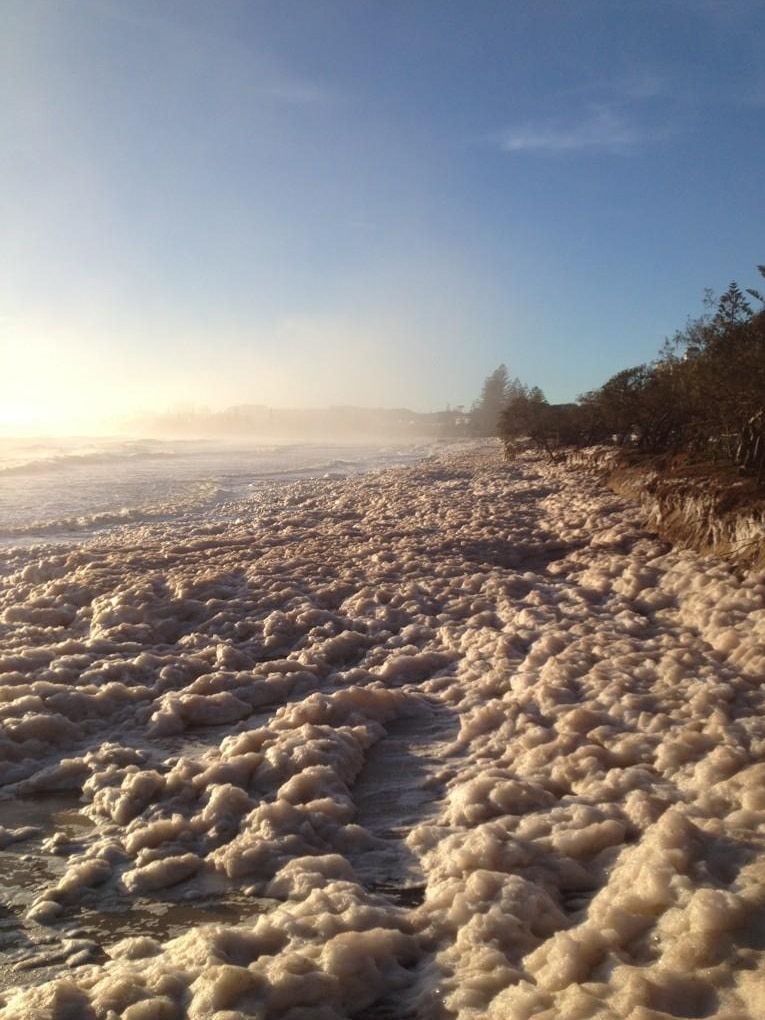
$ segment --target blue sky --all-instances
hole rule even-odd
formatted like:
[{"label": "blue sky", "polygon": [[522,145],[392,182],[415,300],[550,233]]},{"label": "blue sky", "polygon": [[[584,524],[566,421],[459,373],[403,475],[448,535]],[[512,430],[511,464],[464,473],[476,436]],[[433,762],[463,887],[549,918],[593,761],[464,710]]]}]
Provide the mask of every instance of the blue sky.
[{"label": "blue sky", "polygon": [[623,367],[649,360],[687,316],[701,311],[702,289],[757,285],[756,263],[765,262],[763,167],[765,163],[765,5],[747,0],[460,0],[216,0],[4,0],[0,56],[2,159],[0,163],[2,428],[29,430],[154,407],[221,406],[246,402],[291,406],[348,403],[433,409],[472,402],[484,377],[500,363],[554,400],[572,399]]}]

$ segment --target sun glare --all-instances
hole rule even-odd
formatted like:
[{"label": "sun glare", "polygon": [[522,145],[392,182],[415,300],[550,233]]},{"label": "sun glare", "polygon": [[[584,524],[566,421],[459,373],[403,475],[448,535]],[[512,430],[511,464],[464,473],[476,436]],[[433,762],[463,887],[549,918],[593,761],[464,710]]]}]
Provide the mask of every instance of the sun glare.
[{"label": "sun glare", "polygon": [[24,436],[37,435],[55,437],[81,432],[85,423],[80,416],[68,415],[59,407],[45,407],[28,403],[1,401],[0,406],[0,436]]}]

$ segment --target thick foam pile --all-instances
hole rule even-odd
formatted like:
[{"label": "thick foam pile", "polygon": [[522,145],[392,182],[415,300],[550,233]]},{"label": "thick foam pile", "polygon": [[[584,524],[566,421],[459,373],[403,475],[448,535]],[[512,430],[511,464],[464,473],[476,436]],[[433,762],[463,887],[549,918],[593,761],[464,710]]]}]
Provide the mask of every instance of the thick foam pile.
[{"label": "thick foam pile", "polygon": [[145,524],[73,549],[38,547],[4,552],[0,614],[0,864],[8,878],[0,1018],[117,1020],[402,1017],[514,1020],[661,1020],[671,1016],[758,1020],[765,1012],[765,594],[761,576],[740,577],[723,564],[665,547],[640,528],[636,512],[587,476],[528,457],[507,465],[492,445],[448,452],[416,468],[296,483],[239,507],[235,523]]}]

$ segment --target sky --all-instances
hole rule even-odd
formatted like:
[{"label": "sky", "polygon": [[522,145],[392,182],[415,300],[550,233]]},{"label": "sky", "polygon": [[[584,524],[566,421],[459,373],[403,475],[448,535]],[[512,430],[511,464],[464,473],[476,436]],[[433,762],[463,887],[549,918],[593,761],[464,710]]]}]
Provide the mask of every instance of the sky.
[{"label": "sky", "polygon": [[765,262],[765,61],[765,4],[756,0],[108,0],[0,0],[0,109],[0,431],[23,433],[103,427],[141,411],[250,404],[299,407],[344,404],[433,410],[471,404],[488,374],[500,364],[555,402],[572,400],[621,369],[650,360],[687,317],[701,313],[704,288],[758,285],[757,263]]}]

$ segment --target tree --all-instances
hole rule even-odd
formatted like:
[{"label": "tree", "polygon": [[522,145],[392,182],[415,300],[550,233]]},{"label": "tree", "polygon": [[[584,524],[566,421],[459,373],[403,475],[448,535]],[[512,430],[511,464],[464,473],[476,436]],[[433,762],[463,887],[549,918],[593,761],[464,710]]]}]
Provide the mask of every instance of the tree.
[{"label": "tree", "polygon": [[485,379],[480,396],[471,409],[471,417],[472,429],[475,434],[481,436],[496,436],[498,432],[498,425],[499,417],[507,402],[510,390],[513,385],[518,384],[518,380],[510,381],[506,365],[502,364]]},{"label": "tree", "polygon": [[723,329],[747,321],[752,316],[752,309],[736,282],[732,281],[726,292],[722,295],[718,303],[717,312],[713,321],[717,325]]},{"label": "tree", "polygon": [[[765,305],[765,300],[756,289],[742,290],[734,281],[718,300],[708,291],[705,297],[706,314],[692,320],[668,342],[655,362],[619,372],[599,389],[580,398],[591,436],[633,443],[647,453],[682,452],[686,456],[727,460],[743,471],[756,472],[760,480],[765,479],[765,308],[754,312],[746,294]],[[765,266],[757,266],[760,275],[765,277]]]},{"label": "tree", "polygon": [[537,387],[531,388],[521,385],[511,397],[501,415],[499,422],[499,433],[503,441],[507,455],[513,455],[518,439],[530,439],[538,446],[546,450],[551,457],[548,435],[550,423],[549,418],[550,407],[542,391]]}]

